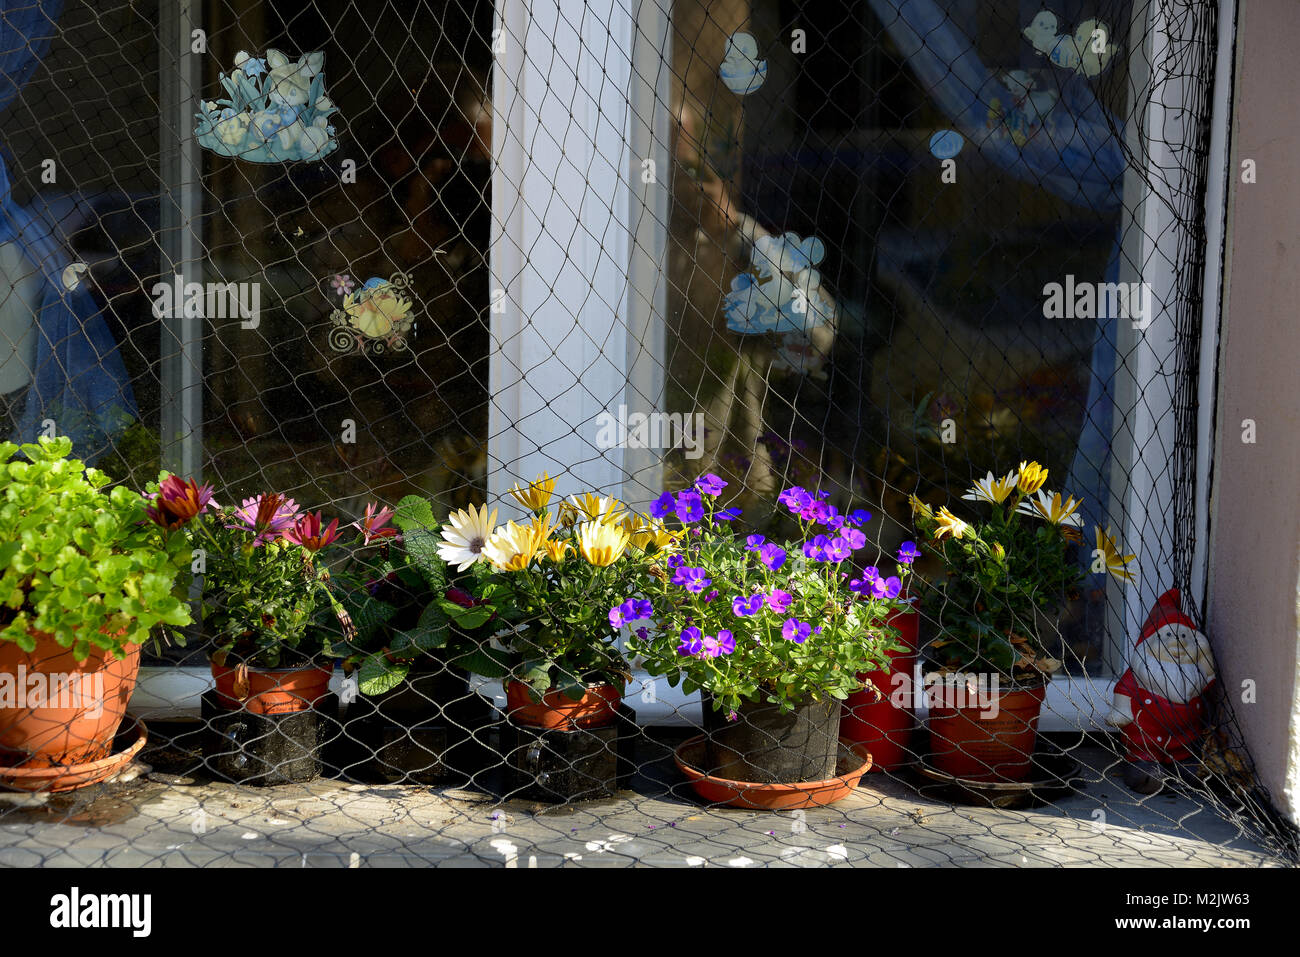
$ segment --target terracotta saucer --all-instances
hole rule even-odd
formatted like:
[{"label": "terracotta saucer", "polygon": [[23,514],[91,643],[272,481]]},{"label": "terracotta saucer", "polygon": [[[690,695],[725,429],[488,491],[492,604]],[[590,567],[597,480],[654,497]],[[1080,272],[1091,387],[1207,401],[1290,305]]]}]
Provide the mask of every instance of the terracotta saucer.
[{"label": "terracotta saucer", "polygon": [[68,791],[105,781],[125,769],[141,751],[147,741],[147,728],[143,720],[128,716],[114,741],[115,752],[108,757],[92,762],[59,767],[19,768],[0,766],[0,788],[22,791],[54,793]]},{"label": "terracotta saucer", "polygon": [[695,766],[703,763],[703,750],[707,735],[699,735],[682,743],[674,752],[676,764],[699,796],[710,804],[722,804],[754,810],[778,811],[825,806],[841,800],[849,795],[872,764],[871,754],[865,745],[841,740],[841,754],[837,769],[841,773],[836,777],[821,781],[784,784],[767,784],[738,781],[707,775]]}]

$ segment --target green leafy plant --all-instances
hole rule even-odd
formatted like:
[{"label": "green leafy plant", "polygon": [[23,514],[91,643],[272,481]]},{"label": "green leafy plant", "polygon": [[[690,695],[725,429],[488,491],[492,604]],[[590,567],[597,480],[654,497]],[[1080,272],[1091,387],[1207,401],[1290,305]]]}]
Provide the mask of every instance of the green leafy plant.
[{"label": "green leafy plant", "polygon": [[362,548],[392,535],[395,530],[382,528],[389,515],[368,509],[353,543],[342,543],[337,518],[326,525],[320,512],[302,514],[294,500],[272,492],[245,500],[240,507],[214,507],[189,527],[193,546],[199,551],[204,570],[202,604],[205,632],[214,645],[210,656],[221,665],[231,656],[243,664],[264,668],[297,667],[333,655],[333,646],[351,625],[330,569],[347,569]]},{"label": "green leafy plant", "polygon": [[[911,502],[916,527],[927,537],[926,548],[942,560],[943,574],[924,589],[923,606],[938,626],[938,635],[927,644],[928,658],[943,672],[991,669],[1018,682],[1035,682],[1059,669],[1062,663],[1048,656],[1043,644],[1042,625],[1077,589],[1085,574],[1071,554],[1071,545],[1082,545],[1080,500],[1043,490],[1048,471],[1036,462],[1021,462],[1020,470],[999,478],[990,473],[961,497],[988,508],[988,518],[967,523],[943,506],[936,510],[913,496]],[[1120,556],[1112,534],[1097,527],[1093,571],[1132,580],[1127,566],[1135,556]]]},{"label": "green leafy plant", "polygon": [[35,649],[38,632],[48,634],[83,661],[98,647],[120,658],[126,647],[192,623],[186,592],[190,581],[191,550],[179,524],[168,527],[151,520],[148,498],[123,486],[110,487],[107,475],[71,457],[71,439],[44,437],[32,444],[0,443],[0,467],[5,479],[0,501],[0,640],[14,642],[27,653]]},{"label": "green leafy plant", "polygon": [[507,672],[504,653],[491,647],[491,636],[495,627],[493,610],[452,584],[448,565],[438,554],[437,524],[430,501],[418,496],[407,496],[399,502],[391,519],[402,535],[385,543],[377,561],[334,574],[341,592],[341,600],[355,627],[354,634],[335,643],[334,652],[342,658],[345,671],[357,673],[359,691],[369,697],[393,691],[416,668],[457,668],[491,677],[503,677]]},{"label": "green leafy plant", "polygon": [[614,684],[621,688],[630,675],[630,665],[618,647],[619,629],[610,607],[644,586],[649,558],[673,547],[676,539],[662,524],[615,501],[589,492],[552,506],[555,482],[545,475],[510,494],[533,514],[530,522],[496,525],[496,512],[481,506],[453,512],[441,529],[435,546],[442,561],[457,568],[438,604],[458,629],[486,629],[491,639],[462,659],[476,673],[510,678],[525,684],[535,702],[554,689],[570,700],[580,700],[592,684]]},{"label": "green leafy plant", "polygon": [[693,488],[660,497],[651,514],[675,513],[683,528],[683,549],[651,568],[651,584],[643,598],[631,600],[625,611],[653,621],[656,629],[638,628],[629,642],[629,649],[643,658],[646,668],[687,691],[708,690],[715,709],[733,712],[745,701],[775,704],[788,712],[805,699],[846,698],[863,685],[857,675],[884,667],[890,650],[900,649],[897,631],[886,623],[890,614],[905,607],[904,583],[917,552],[910,542],[898,554],[898,575],[887,575],[872,565],[853,578],[844,568],[867,543],[859,527],[871,517],[860,509],[843,516],[822,497],[795,486],[781,493],[780,501],[799,522],[803,535],[796,541],[771,542],[759,534],[744,535],[733,527],[739,510],[717,508],[717,498],[727,483],[712,473],[701,477]]}]

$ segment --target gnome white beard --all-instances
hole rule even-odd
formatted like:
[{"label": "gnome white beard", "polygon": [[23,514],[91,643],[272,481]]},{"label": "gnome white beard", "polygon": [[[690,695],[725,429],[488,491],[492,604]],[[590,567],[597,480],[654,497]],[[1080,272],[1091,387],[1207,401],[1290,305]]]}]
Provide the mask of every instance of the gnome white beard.
[{"label": "gnome white beard", "polygon": [[[1130,666],[1140,687],[1176,704],[1185,704],[1200,695],[1213,679],[1208,664],[1208,654],[1199,646],[1202,640],[1194,633],[1187,635],[1169,633],[1162,629],[1160,633],[1138,644],[1134,652]],[[1169,650],[1171,646],[1177,649],[1177,660],[1162,660],[1158,655],[1163,651],[1163,657],[1171,657]],[[1207,663],[1204,670],[1199,662],[1203,660]]]}]

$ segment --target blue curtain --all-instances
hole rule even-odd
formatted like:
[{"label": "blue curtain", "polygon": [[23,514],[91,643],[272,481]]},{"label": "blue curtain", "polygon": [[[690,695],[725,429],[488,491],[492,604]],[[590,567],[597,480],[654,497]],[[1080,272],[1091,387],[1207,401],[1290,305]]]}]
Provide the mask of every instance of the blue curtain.
[{"label": "blue curtain", "polygon": [[[979,155],[1018,178],[1037,185],[1066,201],[1103,215],[1120,210],[1125,162],[1116,134],[1122,128],[1096,98],[1089,83],[1077,74],[1062,78],[1059,100],[1045,118],[1043,130],[1021,145],[987,126],[995,101],[1005,105],[1014,99],[1012,92],[980,59],[971,39],[971,4],[944,6],[934,0],[868,0],[872,8],[928,94]],[[1078,446],[1066,489],[1083,499],[1086,520],[1105,526],[1109,499],[1110,446],[1116,354],[1116,316],[1103,316],[1098,322],[1091,363],[1091,379]],[[1119,243],[1118,233],[1104,280],[1119,281]],[[1017,33],[1027,22],[1015,26]]]},{"label": "blue curtain", "polygon": [[[91,462],[111,446],[111,437],[136,419],[136,405],[127,374],[114,340],[94,300],[83,285],[71,292],[63,286],[63,270],[73,261],[54,224],[38,212],[15,203],[4,155],[0,150],[0,242],[19,243],[25,258],[43,275],[43,292],[38,314],[33,317],[38,329],[34,373],[12,439],[31,442],[42,430],[44,419],[53,420],[56,432],[73,439],[75,453]],[[8,107],[28,82],[56,32],[55,22],[62,10],[62,0],[31,0],[21,6],[6,0],[0,13],[0,112]]]}]

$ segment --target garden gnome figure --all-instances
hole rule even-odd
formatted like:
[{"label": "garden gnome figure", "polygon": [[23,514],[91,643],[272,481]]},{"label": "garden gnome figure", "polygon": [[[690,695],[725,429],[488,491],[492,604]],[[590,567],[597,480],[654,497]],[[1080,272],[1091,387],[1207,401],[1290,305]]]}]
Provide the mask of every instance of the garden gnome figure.
[{"label": "garden gnome figure", "polygon": [[1173,588],[1160,597],[1142,628],[1128,666],[1116,685],[1108,723],[1120,728],[1125,738],[1127,763],[1124,774],[1125,785],[1143,794],[1154,794],[1162,787],[1161,765],[1175,765],[1191,756],[1190,745],[1202,735],[1207,709],[1203,695],[1215,679],[1211,648],[1190,617],[1182,612],[1180,592]]}]

